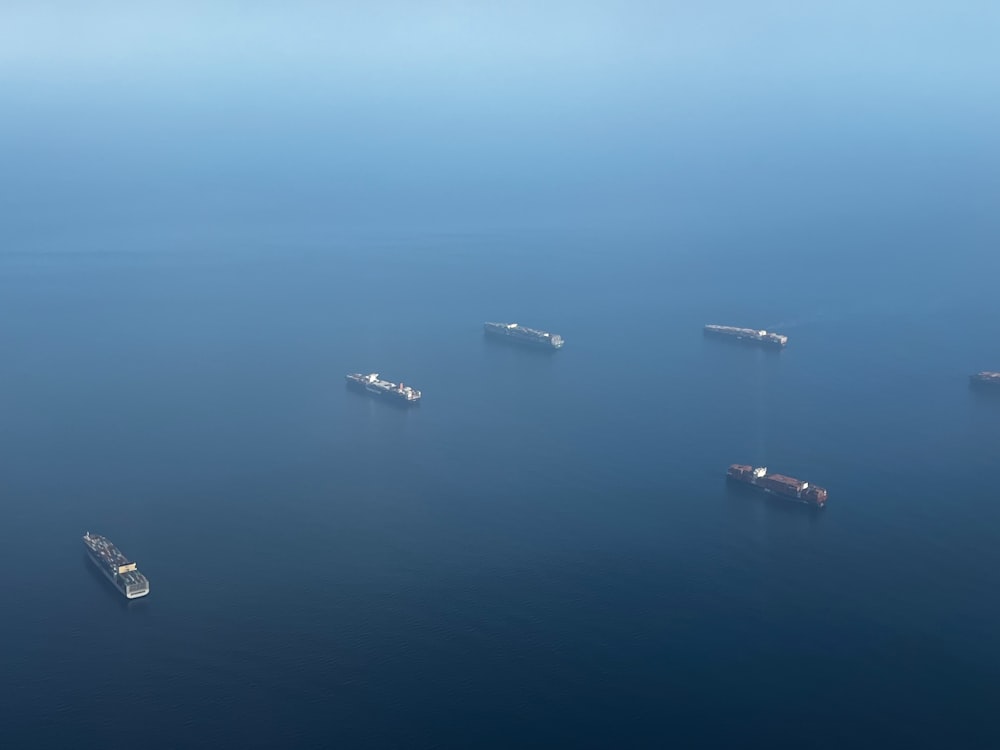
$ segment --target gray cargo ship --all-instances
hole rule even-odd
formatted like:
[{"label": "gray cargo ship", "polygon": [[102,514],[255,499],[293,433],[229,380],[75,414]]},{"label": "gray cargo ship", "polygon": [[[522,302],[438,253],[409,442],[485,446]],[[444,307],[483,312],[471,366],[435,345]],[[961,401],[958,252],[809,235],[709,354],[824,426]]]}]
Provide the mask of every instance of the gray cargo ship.
[{"label": "gray cargo ship", "polygon": [[485,322],[484,327],[485,335],[511,342],[553,350],[560,349],[565,343],[560,335],[530,328],[514,323]]},{"label": "gray cargo ship", "polygon": [[788,340],[788,336],[762,330],[710,324],[704,327],[705,335],[725,337],[742,342],[780,348],[784,347]]},{"label": "gray cargo ship", "polygon": [[82,537],[90,559],[112,584],[128,599],[133,599],[145,596],[149,593],[149,583],[146,577],[137,570],[136,563],[130,560],[113,544],[105,537],[88,532]]},{"label": "gray cargo ship", "polygon": [[345,375],[346,383],[349,388],[402,405],[416,405],[420,400],[422,396],[420,391],[402,383],[395,383],[380,379],[378,373],[372,373],[366,374],[357,373]]}]

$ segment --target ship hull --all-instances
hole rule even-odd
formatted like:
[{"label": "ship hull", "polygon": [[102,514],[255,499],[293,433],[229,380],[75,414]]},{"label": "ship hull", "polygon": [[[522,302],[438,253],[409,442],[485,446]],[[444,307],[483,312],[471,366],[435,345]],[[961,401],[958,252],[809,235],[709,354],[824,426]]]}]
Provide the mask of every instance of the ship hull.
[{"label": "ship hull", "polygon": [[371,387],[366,384],[346,377],[346,385],[349,390],[366,395],[377,400],[405,408],[415,406],[420,403],[420,399],[409,399],[395,391]]},{"label": "ship hull", "polygon": [[970,376],[970,387],[978,391],[989,392],[1000,394],[1000,380],[996,379],[986,379],[973,375],[975,376]]},{"label": "ship hull", "polygon": [[134,599],[143,597],[149,594],[148,584],[144,591],[138,592],[128,592],[123,586],[119,580],[95,554],[91,549],[87,548],[87,556],[90,561],[120,594],[129,599]]},{"label": "ship hull", "polygon": [[727,476],[727,481],[732,484],[741,487],[745,487],[774,497],[781,500],[797,503],[809,507],[817,509],[821,509],[825,507],[825,500],[822,502],[817,502],[807,497],[803,497],[795,493],[782,491],[775,488],[766,486],[753,479],[745,479],[731,476]]},{"label": "ship hull", "polygon": [[554,352],[559,350],[562,347],[561,338],[558,344],[554,344],[551,338],[537,337],[508,333],[503,330],[492,329],[488,327],[484,329],[484,334],[487,339],[498,342],[530,348],[538,350]]},{"label": "ship hull", "polygon": [[771,350],[782,350],[786,345],[776,341],[757,338],[749,335],[735,334],[707,329],[703,331],[704,337],[727,340],[736,343],[754,346]]},{"label": "ship hull", "polygon": [[521,347],[544,352],[554,352],[559,349],[545,341],[541,341],[524,339],[520,339],[500,333],[485,332],[486,339],[495,343],[512,346]]}]

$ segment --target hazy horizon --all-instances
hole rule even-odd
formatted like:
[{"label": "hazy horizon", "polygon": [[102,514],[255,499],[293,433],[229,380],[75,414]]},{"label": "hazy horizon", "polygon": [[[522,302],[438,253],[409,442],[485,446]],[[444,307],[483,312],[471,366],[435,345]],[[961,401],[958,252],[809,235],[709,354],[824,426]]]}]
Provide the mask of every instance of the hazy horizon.
[{"label": "hazy horizon", "polygon": [[[0,12],[0,92],[8,106],[0,131],[5,144],[3,201],[9,221],[43,227],[89,217],[118,223],[187,216],[197,224],[239,215],[264,222],[273,215],[346,226],[378,227],[387,221],[446,229],[576,222],[608,226],[633,221],[671,223],[720,200],[731,204],[736,222],[782,208],[816,217],[863,215],[873,201],[901,205],[903,213],[922,214],[943,193],[965,192],[957,222],[992,222],[1000,163],[1000,105],[991,94],[1000,66],[993,43],[1000,28],[1000,9],[989,3],[827,3],[706,3],[546,4],[431,4],[373,3],[362,9],[319,3],[234,3],[203,9],[196,3],[153,5],[42,3],[6,4]],[[507,213],[501,225],[491,218],[500,202]]]}]

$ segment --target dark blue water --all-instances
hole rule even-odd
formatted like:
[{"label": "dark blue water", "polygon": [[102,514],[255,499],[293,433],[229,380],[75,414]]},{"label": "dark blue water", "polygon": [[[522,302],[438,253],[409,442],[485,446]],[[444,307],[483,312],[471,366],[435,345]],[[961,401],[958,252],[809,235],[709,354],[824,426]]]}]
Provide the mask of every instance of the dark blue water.
[{"label": "dark blue water", "polygon": [[[406,747],[991,746],[1000,664],[997,457],[1000,450],[1000,401],[969,391],[968,373],[1000,366],[996,252],[980,227],[917,219],[913,226],[763,221],[578,231],[572,228],[458,233],[197,228],[172,234],[125,228],[22,243],[0,259],[3,546],[3,744],[8,747],[91,747],[128,741],[147,747]],[[726,489],[724,469],[732,462],[759,463],[830,488],[824,513]],[[128,603],[88,567],[79,537],[87,529],[107,535],[138,561],[153,587],[148,599]],[[344,390],[344,372],[377,370],[424,390],[424,404],[405,412]],[[480,332],[485,319],[515,320],[562,333],[567,346],[553,356],[488,343]],[[788,348],[777,354],[702,338],[705,322],[771,327],[791,336]]]}]

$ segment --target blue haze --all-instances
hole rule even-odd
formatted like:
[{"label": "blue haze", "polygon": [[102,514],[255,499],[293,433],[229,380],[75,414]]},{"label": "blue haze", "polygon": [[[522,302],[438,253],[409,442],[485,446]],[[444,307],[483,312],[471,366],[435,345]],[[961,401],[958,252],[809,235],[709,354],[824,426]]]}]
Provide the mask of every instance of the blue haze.
[{"label": "blue haze", "polygon": [[[3,747],[96,747],[130,740],[146,747],[995,747],[1000,648],[998,471],[1000,400],[968,389],[969,372],[1000,368],[999,119],[995,99],[997,11],[985,3],[795,5],[713,3],[696,10],[665,4],[485,8],[381,3],[359,12],[299,2],[280,14],[255,4],[137,10],[106,3],[84,16],[59,3],[8,7],[0,25],[0,160],[0,495],[5,541],[2,547]],[[723,471],[732,462],[758,463],[829,487],[829,506],[822,514],[726,489]],[[128,604],[87,566],[79,536],[88,529],[112,537],[151,579],[151,596]],[[407,413],[345,391],[344,372],[375,370],[423,389],[425,404]],[[568,343],[554,357],[486,343],[480,330],[484,319],[512,320],[560,332]],[[777,354],[702,339],[706,321],[765,327],[789,334],[789,348]]]}]

